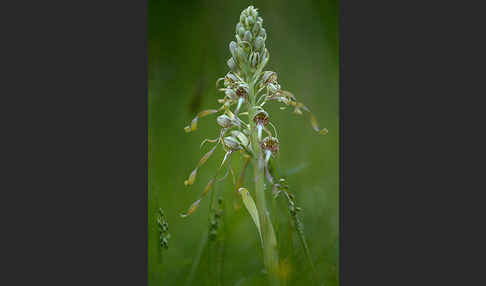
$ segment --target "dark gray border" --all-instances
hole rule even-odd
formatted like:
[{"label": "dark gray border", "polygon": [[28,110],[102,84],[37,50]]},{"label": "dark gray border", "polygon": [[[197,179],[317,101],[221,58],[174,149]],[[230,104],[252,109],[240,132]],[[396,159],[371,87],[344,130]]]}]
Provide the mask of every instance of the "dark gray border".
[{"label": "dark gray border", "polygon": [[18,205],[11,199],[0,200],[13,208],[1,217],[11,220],[12,230],[8,229],[2,224],[2,238],[12,237],[12,241],[2,243],[12,254],[2,251],[2,257],[8,261],[0,279],[9,279],[1,285],[147,285],[147,37],[147,3],[143,1],[94,1],[60,2],[44,1],[40,3],[19,3],[19,7],[1,7],[12,19],[6,19],[8,33],[3,33],[1,46],[9,50],[1,53],[8,59],[1,62],[7,76],[2,79],[2,87],[11,86],[10,91],[1,91],[3,97],[12,101],[1,105],[13,113],[6,116],[14,134],[2,133],[2,142],[13,141],[12,146],[2,149],[14,156],[1,181],[10,185],[1,187],[2,193],[18,196]]},{"label": "dark gray border", "polygon": [[[145,1],[132,1],[48,3],[44,1],[7,9],[7,33],[3,34],[4,61],[1,66],[7,71],[2,81],[4,107],[7,127],[2,130],[2,142],[10,143],[2,160],[8,166],[2,178],[2,193],[17,198],[3,200],[13,210],[6,210],[3,238],[13,238],[3,244],[8,249],[1,256],[9,262],[2,278],[11,278],[9,285],[28,285],[24,280],[53,285],[147,285],[147,279],[147,105],[147,5]],[[459,285],[481,285],[480,278],[472,278],[482,264],[471,265],[468,255],[478,253],[473,242],[481,237],[470,230],[483,230],[483,199],[464,201],[472,192],[483,193],[484,184],[474,183],[472,174],[480,173],[480,167],[469,173],[467,159],[475,159],[479,155],[471,147],[477,140],[468,136],[482,133],[482,125],[475,128],[471,124],[485,122],[473,116],[482,114],[483,105],[460,102],[469,94],[482,98],[484,88],[474,87],[468,75],[475,79],[481,72],[471,75],[468,63],[475,63],[473,49],[481,46],[468,40],[481,39],[483,25],[476,25],[473,9],[461,11],[470,5],[432,6],[423,1],[340,1],[340,218],[340,285],[445,285],[449,282]],[[480,27],[478,33],[470,33],[474,26]],[[473,23],[464,28],[460,23]]]}]

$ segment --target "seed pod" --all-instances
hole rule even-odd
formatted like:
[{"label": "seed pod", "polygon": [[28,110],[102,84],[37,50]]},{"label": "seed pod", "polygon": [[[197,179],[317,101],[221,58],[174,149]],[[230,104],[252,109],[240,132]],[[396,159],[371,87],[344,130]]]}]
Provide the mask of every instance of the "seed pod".
[{"label": "seed pod", "polygon": [[236,72],[237,70],[237,66],[233,58],[231,57],[232,58],[228,59],[227,64],[231,71],[232,71]]},{"label": "seed pod", "polygon": [[235,138],[231,136],[228,136],[223,139],[224,144],[230,149],[234,151],[238,150],[242,148],[239,142]]},{"label": "seed pod", "polygon": [[228,128],[232,126],[233,125],[233,121],[226,115],[224,114],[217,117],[217,123],[224,128]]},{"label": "seed pod", "polygon": [[235,57],[236,57],[237,51],[237,43],[233,41],[231,41],[229,45],[229,49],[232,56]]},{"label": "seed pod", "polygon": [[250,31],[246,31],[244,35],[243,40],[249,42],[252,40],[252,35]]}]

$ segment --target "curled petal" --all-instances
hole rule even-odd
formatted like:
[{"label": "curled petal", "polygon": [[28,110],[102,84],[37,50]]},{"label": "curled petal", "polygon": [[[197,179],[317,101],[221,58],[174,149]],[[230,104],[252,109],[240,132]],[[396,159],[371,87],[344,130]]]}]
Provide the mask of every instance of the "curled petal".
[{"label": "curled petal", "polygon": [[190,173],[192,174],[190,174],[188,179],[184,181],[184,185],[187,186],[192,185],[194,182],[196,178],[198,168],[196,168]]},{"label": "curled petal", "polygon": [[300,108],[296,107],[295,106],[294,113],[298,115],[302,115],[303,114]]},{"label": "curled petal", "polygon": [[200,167],[206,162],[213,153],[217,146],[216,144],[214,147],[201,158],[197,166],[191,173],[188,179],[184,181],[184,184],[185,186],[192,185],[194,182],[195,181],[198,169]]},{"label": "curled petal", "polygon": [[222,169],[221,168],[224,164],[232,152],[232,150],[228,150],[230,151],[227,151],[224,157],[220,167],[218,168]]},{"label": "curled petal", "polygon": [[302,103],[293,101],[290,101],[290,105],[294,107],[295,107],[294,112],[295,114],[302,115],[303,113],[301,108],[305,106]]},{"label": "curled petal", "polygon": [[212,109],[210,110],[206,110],[199,112],[193,120],[192,120],[190,125],[185,127],[184,128],[185,132],[187,133],[195,131],[197,129],[197,125],[198,119],[204,117],[208,115],[213,114],[218,112],[218,110]]},{"label": "curled petal", "polygon": [[201,158],[198,164],[198,167],[201,167],[209,158],[213,153],[217,146],[216,144],[214,147]]},{"label": "curled petal", "polygon": [[216,82],[216,89],[218,89],[219,82],[225,79],[223,78],[218,78],[218,80]]},{"label": "curled petal", "polygon": [[198,118],[197,116],[190,122],[192,123],[188,126],[184,127],[185,132],[188,133],[196,130],[197,128],[197,122]]},{"label": "curled petal", "polygon": [[311,124],[313,129],[318,133],[322,135],[326,135],[328,133],[328,129],[326,128],[320,129],[317,123],[317,121],[315,117],[309,109],[303,104],[299,102],[294,101],[290,101],[289,104],[290,105],[295,107],[294,112],[295,113],[301,115],[303,110],[309,113],[310,119]]},{"label": "curled petal", "polygon": [[202,196],[205,196],[211,189],[214,183],[214,178],[210,180],[206,186],[202,194]]},{"label": "curled petal", "polygon": [[319,129],[319,125],[318,127],[317,121],[313,114],[309,112],[310,116],[310,121],[312,126],[315,131],[322,135],[326,135],[328,133],[328,129],[327,128]]},{"label": "curled petal", "polygon": [[201,149],[205,143],[208,142],[214,143],[218,141],[219,138],[215,138],[217,139],[205,139],[201,142],[200,147]]},{"label": "curled petal", "polygon": [[[195,211],[198,207],[200,203],[200,202],[207,194],[212,188],[216,178],[217,174],[208,182],[208,183],[205,188],[199,199],[191,205],[186,213],[183,213],[182,212],[181,217],[185,218],[186,217]],[[198,169],[196,168],[193,172],[193,173]],[[195,174],[194,173],[194,178],[195,178]]]},{"label": "curled petal", "polygon": [[291,92],[283,90],[281,91],[283,95],[289,97],[294,101],[296,101],[296,98]]},{"label": "curled petal", "polygon": [[189,208],[187,212],[185,213],[180,214],[181,217],[184,218],[188,216],[194,212],[195,211],[196,211],[200,203],[201,199],[199,199],[193,203]]},{"label": "curled petal", "polygon": [[227,177],[229,173],[230,167],[227,167],[227,170],[225,174],[222,178],[218,179],[218,183],[219,182],[223,181]]}]

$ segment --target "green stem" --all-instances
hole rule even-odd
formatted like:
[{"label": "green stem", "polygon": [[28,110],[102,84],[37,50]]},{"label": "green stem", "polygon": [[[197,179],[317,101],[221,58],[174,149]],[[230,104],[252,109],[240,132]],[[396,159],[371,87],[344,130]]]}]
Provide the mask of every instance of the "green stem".
[{"label": "green stem", "polygon": [[299,238],[302,245],[304,249],[306,257],[311,267],[311,271],[312,273],[311,278],[313,281],[313,283],[316,283],[317,279],[316,281],[317,274],[313,263],[312,260],[309,249],[306,242],[305,236],[302,229],[299,229],[298,232]]},{"label": "green stem", "polygon": [[279,285],[279,280],[277,275],[278,267],[278,252],[276,239],[272,224],[267,210],[264,187],[264,161],[259,142],[258,140],[257,129],[253,119],[255,112],[254,108],[256,101],[255,87],[253,81],[249,79],[249,92],[250,104],[248,109],[250,126],[250,141],[255,155],[252,160],[254,173],[256,200],[256,204],[258,211],[263,234],[263,251],[265,267],[269,275],[271,285]]}]

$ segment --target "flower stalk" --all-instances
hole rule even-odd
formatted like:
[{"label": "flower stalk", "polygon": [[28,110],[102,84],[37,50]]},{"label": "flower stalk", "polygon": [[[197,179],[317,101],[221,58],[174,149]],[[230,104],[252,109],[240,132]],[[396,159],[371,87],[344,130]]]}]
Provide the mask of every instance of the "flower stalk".
[{"label": "flower stalk", "polygon": [[254,85],[250,84],[250,102],[248,107],[248,111],[250,119],[250,140],[252,146],[259,146],[254,149],[253,165],[256,197],[256,203],[262,227],[263,239],[263,245],[264,263],[269,275],[272,285],[278,285],[277,270],[278,272],[278,257],[277,242],[271,221],[269,217],[266,204],[264,180],[264,159],[262,150],[259,148],[260,144],[258,128],[252,119],[255,117],[256,97]]}]

